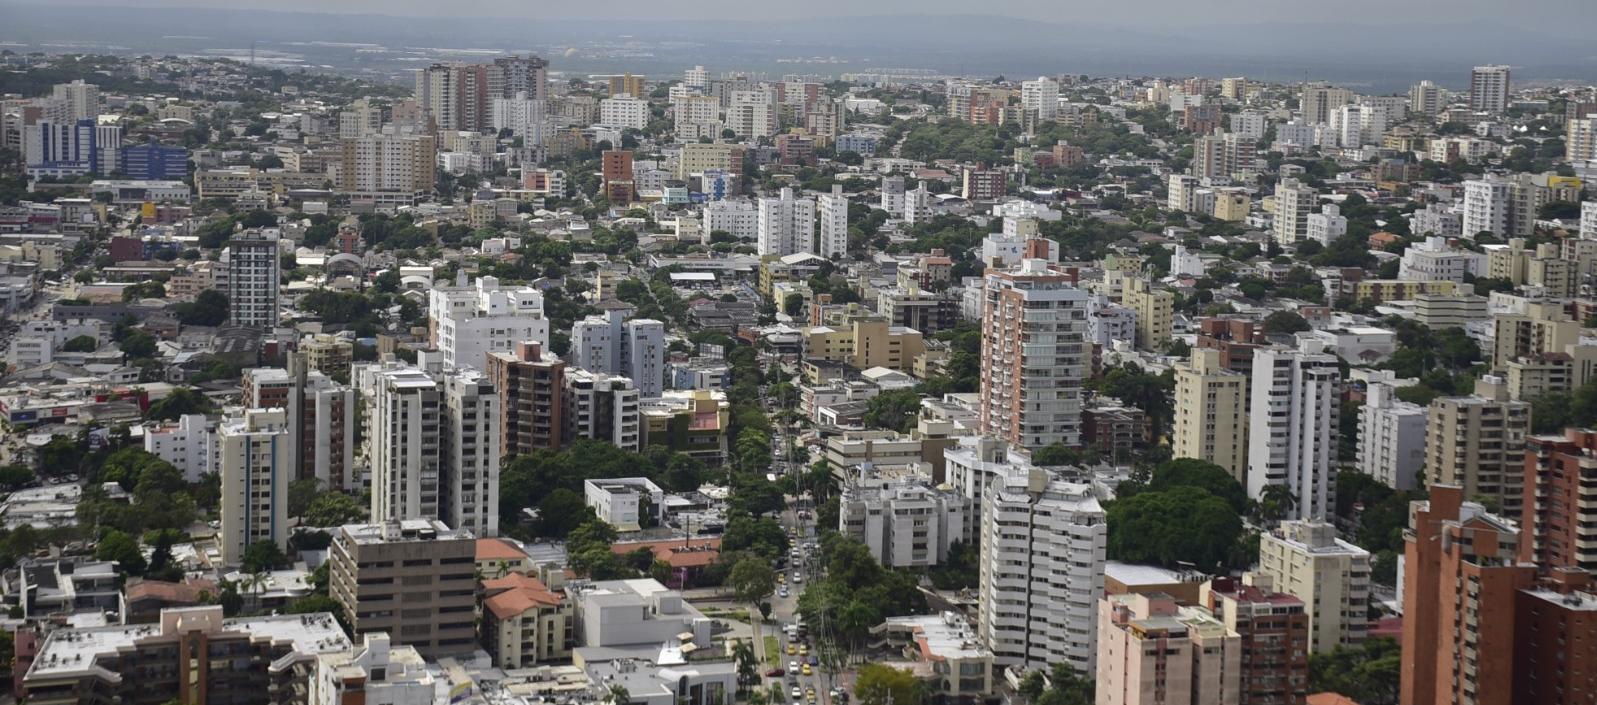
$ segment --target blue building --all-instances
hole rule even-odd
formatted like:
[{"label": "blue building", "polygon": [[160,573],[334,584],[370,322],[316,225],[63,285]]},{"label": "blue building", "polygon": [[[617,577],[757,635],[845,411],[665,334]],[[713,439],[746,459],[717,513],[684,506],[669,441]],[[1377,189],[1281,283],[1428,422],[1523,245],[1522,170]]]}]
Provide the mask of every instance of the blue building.
[{"label": "blue building", "polygon": [[875,154],[878,143],[878,137],[871,135],[854,133],[841,135],[836,138],[835,145],[836,152],[853,152],[864,157],[871,157]]},{"label": "blue building", "polygon": [[37,176],[72,177],[95,172],[100,161],[97,140],[96,120],[84,119],[72,122],[59,122],[51,120],[41,120],[29,128],[26,137],[29,141],[27,149],[28,158],[27,167],[28,173]]},{"label": "blue building", "polygon": [[122,147],[121,167],[129,178],[139,180],[182,180],[187,176],[189,152],[186,148],[151,144]]}]

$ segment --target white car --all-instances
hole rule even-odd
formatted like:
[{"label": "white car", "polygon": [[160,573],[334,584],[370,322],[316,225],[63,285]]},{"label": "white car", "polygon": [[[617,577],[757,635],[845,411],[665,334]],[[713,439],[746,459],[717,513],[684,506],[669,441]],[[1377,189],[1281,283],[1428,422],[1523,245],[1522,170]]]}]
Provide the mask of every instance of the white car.
[{"label": "white car", "polygon": [[788,669],[789,673],[797,673],[801,670],[798,661],[794,660],[789,662]]},{"label": "white car", "polygon": [[789,597],[790,593],[786,587],[782,587],[779,591],[779,597],[784,598]]},{"label": "white car", "polygon": [[791,690],[791,697],[794,701],[798,701],[802,699],[804,694],[800,688],[795,686]]},{"label": "white car", "polygon": [[796,583],[798,582],[802,582],[803,578],[802,574],[798,572],[794,572],[792,575],[792,581]]}]

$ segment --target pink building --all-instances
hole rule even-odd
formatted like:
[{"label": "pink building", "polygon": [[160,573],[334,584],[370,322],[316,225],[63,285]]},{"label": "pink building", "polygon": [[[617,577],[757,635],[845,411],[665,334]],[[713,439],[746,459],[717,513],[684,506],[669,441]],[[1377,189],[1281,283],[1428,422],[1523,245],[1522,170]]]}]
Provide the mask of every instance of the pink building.
[{"label": "pink building", "polygon": [[1238,705],[1242,656],[1240,636],[1200,607],[1179,607],[1174,598],[1162,593],[1112,595],[1099,601],[1097,672],[1097,705]]}]

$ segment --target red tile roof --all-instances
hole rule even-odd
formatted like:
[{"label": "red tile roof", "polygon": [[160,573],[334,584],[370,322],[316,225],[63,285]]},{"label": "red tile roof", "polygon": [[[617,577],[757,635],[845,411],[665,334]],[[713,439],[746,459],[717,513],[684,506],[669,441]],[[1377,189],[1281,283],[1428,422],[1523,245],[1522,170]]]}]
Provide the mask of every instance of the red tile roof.
[{"label": "red tile roof", "polygon": [[506,576],[482,581],[485,593],[484,606],[499,619],[506,619],[523,613],[535,607],[558,607],[562,600],[562,595],[551,590],[538,579],[524,574],[514,573]]},{"label": "red tile roof", "polygon": [[721,537],[707,538],[636,542],[612,544],[612,551],[617,554],[626,554],[642,549],[648,549],[655,555],[655,560],[667,563],[673,568],[702,567],[711,564],[720,556]]}]

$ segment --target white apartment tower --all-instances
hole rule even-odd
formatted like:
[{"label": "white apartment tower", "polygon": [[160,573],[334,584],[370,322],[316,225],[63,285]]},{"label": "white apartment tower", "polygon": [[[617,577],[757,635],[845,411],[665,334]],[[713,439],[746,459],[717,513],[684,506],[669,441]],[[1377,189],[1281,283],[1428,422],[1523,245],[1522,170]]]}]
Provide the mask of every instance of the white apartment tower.
[{"label": "white apartment tower", "polygon": [[1446,93],[1442,88],[1429,80],[1424,80],[1410,88],[1409,97],[1409,111],[1429,117],[1433,117],[1440,113],[1446,104]]},{"label": "white apartment tower", "polygon": [[423,370],[400,363],[389,362],[375,365],[357,365],[353,376],[366,402],[366,433],[363,445],[367,464],[371,471],[371,520],[379,523],[409,519],[439,517],[441,508],[443,399],[437,382]]},{"label": "white apartment tower", "polygon": [[1510,214],[1512,207],[1511,182],[1500,177],[1489,176],[1464,182],[1464,207],[1462,217],[1462,236],[1472,239],[1481,232],[1488,232],[1501,238],[1509,234]]},{"label": "white apartment tower", "polygon": [[228,297],[230,308],[230,320],[235,326],[268,327],[277,325],[279,310],[280,260],[278,240],[280,236],[276,229],[246,231],[235,236],[228,244]]},{"label": "white apartment tower", "polygon": [[1319,213],[1310,214],[1306,221],[1306,235],[1307,239],[1319,242],[1323,245],[1329,245],[1334,241],[1346,235],[1348,227],[1348,221],[1346,217],[1340,215],[1339,206],[1332,204],[1325,204]]},{"label": "white apartment tower", "polygon": [[1017,269],[988,271],[985,278],[982,356],[988,372],[982,376],[979,401],[980,432],[1007,440],[1015,445],[1035,448],[1057,443],[1072,446],[1079,445],[1081,428],[1081,388],[1087,356],[1085,339],[1087,294],[1073,285],[1065,274],[1049,268],[1045,260],[1025,258]]},{"label": "white apartment tower", "polygon": [[880,190],[880,200],[879,207],[891,217],[900,217],[904,214],[906,193],[905,181],[902,176],[885,176],[882,180]]},{"label": "white apartment tower", "polygon": [[221,524],[219,541],[224,563],[230,566],[241,565],[247,547],[259,541],[269,541],[286,550],[289,536],[288,511],[288,485],[294,478],[294,438],[289,428],[286,411],[279,409],[251,409],[222,421],[217,430],[220,464],[220,501]]},{"label": "white apartment tower", "polygon": [[1036,112],[1038,121],[1050,121],[1056,118],[1058,109],[1059,83],[1047,77],[1040,77],[1035,80],[1022,82],[1021,89],[1021,103],[1024,110]]},{"label": "white apartment tower", "polygon": [[828,259],[842,258],[848,252],[849,208],[848,198],[843,194],[841,185],[834,184],[831,193],[819,196],[817,200],[819,220],[818,255]]},{"label": "white apartment tower", "polygon": [[648,101],[625,94],[601,99],[599,124],[620,129],[628,128],[642,130],[647,126],[651,114]]},{"label": "white apartment tower", "polygon": [[516,136],[522,137],[527,146],[541,145],[545,143],[547,134],[547,101],[534,99],[524,92],[519,92],[512,97],[506,98],[494,98],[492,102],[492,126],[497,131],[509,129]]},{"label": "white apartment tower", "polygon": [[441,483],[443,495],[440,504],[446,509],[438,518],[457,530],[467,530],[479,537],[497,536],[499,524],[500,418],[500,399],[490,379],[475,370],[465,369],[443,376],[444,427],[441,448],[444,458],[445,475]]},{"label": "white apartment tower", "polygon": [[1510,89],[1510,67],[1505,65],[1476,66],[1471,73],[1469,101],[1470,110],[1499,114],[1506,112]]},{"label": "white apartment tower", "polygon": [[589,438],[604,441],[623,449],[636,452],[640,449],[641,433],[641,409],[638,392],[628,378],[580,369],[568,369],[563,379],[562,404],[565,417],[565,437],[567,441],[579,438]]},{"label": "white apartment tower", "polygon": [[758,203],[757,250],[759,256],[784,256],[792,254],[814,252],[815,202],[809,199],[795,198],[792,188],[782,188],[778,198],[761,198]]},{"label": "white apartment tower", "polygon": [[629,378],[641,398],[660,398],[664,391],[665,343],[663,322],[651,319],[628,319],[634,310],[625,304],[609,303],[603,314],[590,316],[574,324],[571,336],[571,357],[574,367],[592,372]]},{"label": "white apartment tower", "polygon": [[1294,178],[1287,178],[1278,183],[1275,190],[1274,236],[1277,242],[1284,245],[1294,243],[1308,236],[1308,218],[1316,204],[1318,195],[1316,190]]},{"label": "white apartment tower", "polygon": [[1293,517],[1323,518],[1328,515],[1331,477],[1335,470],[1337,416],[1339,411],[1340,372],[1334,355],[1324,353],[1322,342],[1302,341],[1298,349],[1275,347],[1255,350],[1250,381],[1251,391],[1247,487],[1250,497],[1258,500],[1268,485],[1285,485],[1296,500]]},{"label": "white apartment tower", "polygon": [[979,580],[979,634],[998,664],[1040,668],[1066,662],[1081,673],[1094,673],[1096,653],[1095,606],[1104,589],[1104,568],[1107,557],[1107,521],[1091,485],[1068,483],[1042,468],[1005,467],[983,493],[980,520],[980,548],[982,557]]},{"label": "white apartment tower", "polygon": [[442,355],[445,366],[451,369],[466,367],[484,370],[488,353],[512,351],[517,343],[531,341],[546,347],[549,343],[549,320],[543,316],[543,293],[532,287],[511,288],[502,286],[496,277],[483,276],[468,285],[465,273],[460,271],[453,286],[435,284],[428,294],[428,311],[432,332],[432,342]]},{"label": "white apartment tower", "polygon": [[1382,383],[1372,383],[1368,386],[1365,404],[1360,408],[1357,453],[1357,466],[1360,471],[1395,489],[1408,491],[1419,486],[1418,476],[1425,470],[1428,412],[1425,407],[1396,399],[1396,387]]},{"label": "white apartment tower", "polygon": [[708,90],[709,84],[709,73],[703,65],[698,65],[685,71],[684,76],[684,85],[689,88],[696,89],[700,91]]}]

